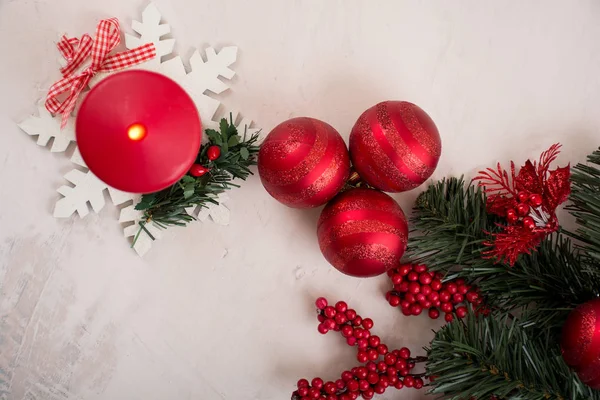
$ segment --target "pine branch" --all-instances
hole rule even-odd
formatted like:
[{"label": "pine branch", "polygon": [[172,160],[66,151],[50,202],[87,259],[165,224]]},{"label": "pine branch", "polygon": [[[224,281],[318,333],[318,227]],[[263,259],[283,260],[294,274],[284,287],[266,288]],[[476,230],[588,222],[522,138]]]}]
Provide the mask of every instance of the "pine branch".
[{"label": "pine branch", "polygon": [[600,273],[600,178],[600,148],[587,157],[588,165],[584,164],[577,164],[572,170],[571,182],[572,181],[570,201],[573,202],[567,208],[576,219],[576,221],[579,226],[575,233],[570,234],[581,243],[577,244],[582,256],[591,267]]},{"label": "pine branch", "polygon": [[483,317],[470,314],[463,320],[456,320],[439,330],[427,351],[428,355],[427,370],[429,376],[434,376],[435,380],[431,384],[430,394],[442,394],[449,400],[461,400],[469,398],[487,399],[493,395],[505,399],[534,400],[559,399],[585,399],[596,400],[600,399],[600,392],[591,389],[582,383],[563,361],[559,346],[549,334],[542,334],[524,327],[519,319],[508,315]]},{"label": "pine branch", "polygon": [[[256,157],[260,148],[257,144],[259,133],[240,136],[230,116],[230,122],[223,118],[220,123],[220,132],[213,130],[205,130],[210,142],[203,146],[195,162],[204,166],[210,171],[203,176],[197,177],[186,175],[178,182],[172,186],[157,193],[145,194],[135,208],[144,211],[143,219],[140,223],[140,231],[145,230],[144,225],[151,221],[163,229],[169,226],[183,226],[196,219],[186,209],[198,207],[206,207],[209,203],[218,204],[216,200],[217,196],[232,187],[240,187],[232,181],[238,179],[244,180],[252,173],[249,167],[256,164]],[[220,157],[213,161],[209,160],[207,154],[208,148],[212,145],[219,145],[221,152]]]}]

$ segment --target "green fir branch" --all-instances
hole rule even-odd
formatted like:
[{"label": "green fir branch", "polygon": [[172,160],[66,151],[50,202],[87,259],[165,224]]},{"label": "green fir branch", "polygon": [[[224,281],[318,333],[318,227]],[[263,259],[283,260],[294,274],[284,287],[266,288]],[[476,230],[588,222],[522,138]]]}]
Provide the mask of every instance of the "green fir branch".
[{"label": "green fir branch", "polygon": [[507,314],[484,317],[470,313],[465,319],[453,321],[439,330],[428,348],[427,374],[436,378],[430,385],[430,393],[452,400],[462,400],[471,398],[488,399],[493,395],[501,399],[538,400],[554,399],[559,400],[600,399],[600,392],[591,389],[580,381],[564,362],[561,355],[559,346],[551,335],[527,328],[522,323],[520,319]]},{"label": "green fir branch", "polygon": [[[134,244],[141,231],[147,231],[144,225],[152,222],[162,229],[171,226],[184,226],[196,218],[185,209],[200,207],[205,207],[210,203],[218,205],[217,196],[230,188],[240,186],[232,182],[236,179],[245,180],[252,172],[249,167],[256,165],[256,159],[260,147],[257,143],[259,139],[259,132],[248,136],[246,131],[240,136],[230,114],[230,120],[223,118],[220,122],[219,131],[207,129],[206,134],[209,140],[207,144],[203,146],[195,162],[204,166],[210,171],[200,177],[186,175],[170,187],[158,192],[144,195],[134,209],[145,211],[140,224],[140,231],[134,240]],[[219,146],[221,152],[219,158],[213,161],[209,160],[207,154],[208,148],[213,145]]]}]

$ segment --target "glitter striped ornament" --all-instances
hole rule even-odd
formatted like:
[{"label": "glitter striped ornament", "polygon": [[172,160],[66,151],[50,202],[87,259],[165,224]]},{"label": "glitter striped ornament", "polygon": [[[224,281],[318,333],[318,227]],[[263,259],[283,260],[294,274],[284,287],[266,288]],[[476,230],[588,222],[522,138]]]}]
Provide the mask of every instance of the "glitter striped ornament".
[{"label": "glitter striped ornament", "polygon": [[406,248],[408,235],[407,221],[401,207],[388,195],[377,190],[362,188],[356,188],[343,192],[326,205],[319,219],[317,234],[321,251],[327,260],[337,269],[347,275],[358,277],[370,277],[379,275],[391,268],[397,267]]},{"label": "glitter striped ornament", "polygon": [[364,112],[359,118],[352,130],[350,137],[350,152],[353,165],[363,180],[372,186],[387,192],[400,192],[410,190],[420,185],[431,176],[437,166],[441,151],[441,142],[439,133],[432,119],[420,108],[412,103],[401,101],[387,101],[378,104]]},{"label": "glitter striped ornament", "polygon": [[288,120],[275,127],[264,140],[258,156],[258,170],[263,185],[269,194],[280,202],[290,207],[299,208],[307,208],[316,207],[324,204],[335,196],[343,187],[349,175],[350,167],[350,161],[346,145],[339,133],[332,127],[326,123],[312,118],[302,117]]}]

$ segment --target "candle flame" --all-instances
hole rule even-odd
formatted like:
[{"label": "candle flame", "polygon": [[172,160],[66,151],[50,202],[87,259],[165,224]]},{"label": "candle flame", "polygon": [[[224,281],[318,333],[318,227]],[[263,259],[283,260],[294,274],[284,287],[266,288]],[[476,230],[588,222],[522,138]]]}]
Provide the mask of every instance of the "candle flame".
[{"label": "candle flame", "polygon": [[139,123],[135,123],[129,127],[127,133],[129,138],[133,141],[139,141],[143,139],[146,135],[147,131],[145,126]]}]

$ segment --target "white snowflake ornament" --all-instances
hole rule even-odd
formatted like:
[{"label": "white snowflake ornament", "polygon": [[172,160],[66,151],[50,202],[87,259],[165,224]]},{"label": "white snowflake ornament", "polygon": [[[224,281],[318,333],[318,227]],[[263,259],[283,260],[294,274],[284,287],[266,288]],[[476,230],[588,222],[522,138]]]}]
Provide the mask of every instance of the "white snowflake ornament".
[{"label": "white snowflake ornament", "polygon": [[50,139],[54,139],[49,151],[54,152],[62,152],[66,151],[70,143],[75,141],[74,121],[70,119],[67,125],[63,130],[60,126],[61,122],[60,118],[54,118],[46,109],[42,104],[38,108],[39,116],[31,116],[18,124],[19,128],[29,135],[38,137],[37,144],[45,147],[49,143]]}]

